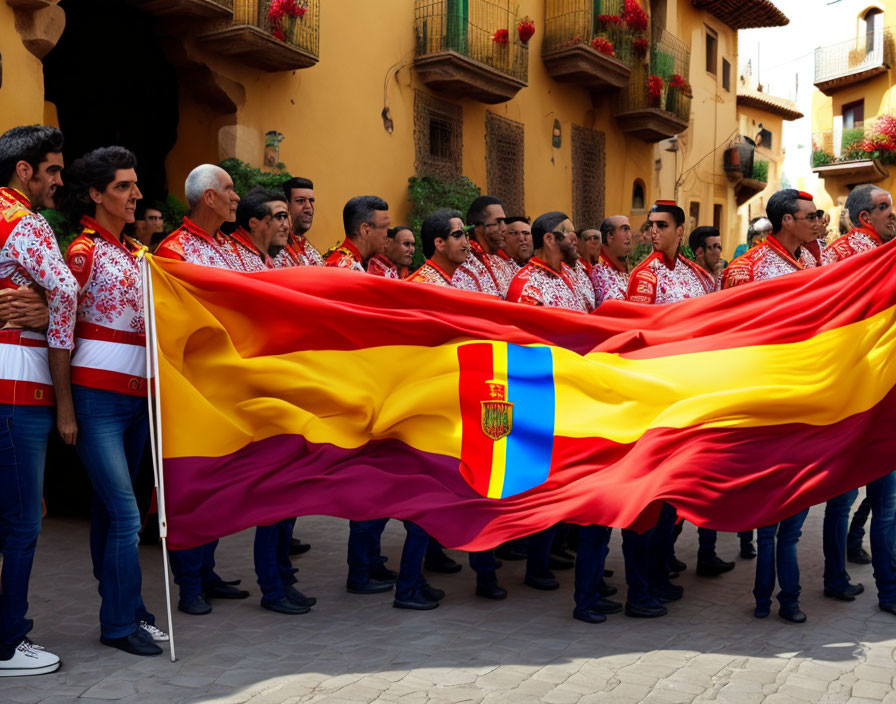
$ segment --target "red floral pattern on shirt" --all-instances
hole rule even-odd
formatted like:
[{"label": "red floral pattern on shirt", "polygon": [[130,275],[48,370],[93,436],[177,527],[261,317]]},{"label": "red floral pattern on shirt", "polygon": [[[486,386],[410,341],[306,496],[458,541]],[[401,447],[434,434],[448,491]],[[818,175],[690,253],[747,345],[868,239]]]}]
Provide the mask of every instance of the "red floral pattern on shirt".
[{"label": "red floral pattern on shirt", "polygon": [[560,308],[587,313],[586,303],[576,288],[574,271],[565,263],[561,263],[561,272],[556,272],[537,257],[533,257],[511,281],[506,300],[532,305]]},{"label": "red floral pattern on shirt", "polygon": [[817,266],[815,258],[802,247],[799,259],[795,259],[774,236],[769,235],[765,241],[755,246],[733,261],[722,274],[721,287],[727,289],[750,282],[767,280],[808,268],[813,268]]},{"label": "red floral pattern on shirt", "polygon": [[876,232],[870,229],[858,227],[836,240],[822,252],[822,260],[825,265],[845,260],[850,257],[882,246],[882,242]]},{"label": "red floral pattern on shirt", "polygon": [[629,273],[619,268],[610,260],[602,252],[597,263],[592,266],[591,277],[596,292],[597,306],[607,300],[625,300],[629,283]]},{"label": "red floral pattern on shirt", "polygon": [[169,235],[159,246],[155,252],[156,256],[174,259],[211,267],[241,271],[241,264],[232,247],[223,234],[219,232],[214,235],[207,233],[185,216],[182,226]]},{"label": "red floral pattern on shirt", "polygon": [[373,257],[368,261],[367,272],[370,274],[386,278],[400,280],[401,278],[398,268],[395,264],[384,255],[378,254]]},{"label": "red floral pattern on shirt", "polygon": [[595,308],[597,304],[596,299],[596,292],[591,279],[590,268],[581,257],[576,260],[576,265],[574,270],[576,290],[582,298],[586,307],[586,312],[592,312]]},{"label": "red floral pattern on shirt", "polygon": [[475,292],[481,292],[477,279],[463,266],[458,266],[453,275],[449,276],[445,271],[431,260],[427,259],[423,266],[409,276],[406,280],[411,282],[432,284]]},{"label": "red floral pattern on shirt", "polygon": [[0,288],[15,288],[19,286],[36,284],[45,290],[49,312],[49,324],[46,334],[48,346],[57,349],[73,349],[78,284],[66,265],[53,232],[46,220],[41,216],[30,211],[30,202],[21,194],[9,188],[0,188]]},{"label": "red floral pattern on shirt", "polygon": [[654,304],[665,304],[701,296],[716,290],[716,282],[711,276],[696,264],[678,253],[671,268],[660,251],[655,251],[632,271],[626,296],[629,301]]},{"label": "red floral pattern on shirt", "polygon": [[363,257],[355,245],[347,238],[341,245],[326,255],[324,261],[326,267],[344,268],[355,271],[366,272],[363,262]]},{"label": "red floral pattern on shirt", "polygon": [[273,260],[273,268],[283,268],[295,266],[324,266],[324,261],[322,256],[304,236],[290,233],[287,246],[284,247]]}]

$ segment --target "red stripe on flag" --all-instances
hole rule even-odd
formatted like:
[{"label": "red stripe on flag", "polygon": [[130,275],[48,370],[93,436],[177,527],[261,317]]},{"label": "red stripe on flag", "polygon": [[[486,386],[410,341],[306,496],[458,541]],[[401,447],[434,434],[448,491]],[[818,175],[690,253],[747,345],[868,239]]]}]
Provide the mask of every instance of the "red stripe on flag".
[{"label": "red stripe on flag", "polygon": [[492,467],[493,441],[482,432],[481,426],[482,400],[488,398],[488,389],[487,382],[493,379],[493,347],[489,342],[459,346],[458,357],[460,372],[459,392],[462,423],[462,440],[460,472],[470,485],[482,496],[487,496]]}]

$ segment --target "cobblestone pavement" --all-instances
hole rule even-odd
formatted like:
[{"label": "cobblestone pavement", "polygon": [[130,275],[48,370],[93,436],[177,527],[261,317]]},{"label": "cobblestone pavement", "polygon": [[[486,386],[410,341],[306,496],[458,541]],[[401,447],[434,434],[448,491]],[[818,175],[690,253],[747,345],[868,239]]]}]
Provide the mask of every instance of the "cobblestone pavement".
[{"label": "cobblestone pavement", "polygon": [[[896,646],[896,618],[878,610],[870,566],[850,566],[853,580],[863,582],[868,590],[853,603],[836,602],[822,597],[821,508],[811,510],[800,545],[804,608],[810,619],[803,626],[785,623],[774,614],[761,622],[752,616],[753,563],[739,559],[735,571],[716,579],[695,577],[696,529],[686,526],[676,552],[690,567],[678,580],[685,588],[685,600],[671,605],[669,617],[644,621],[613,614],[604,625],[588,625],[572,619],[572,573],[559,572],[562,587],[558,592],[541,593],[522,585],[522,563],[505,563],[498,576],[511,595],[497,604],[473,596],[474,577],[467,565],[458,575],[431,575],[430,582],[449,593],[439,609],[423,613],[392,609],[390,595],[349,595],[344,590],[346,521],[316,517],[299,519],[296,533],[314,547],[297,561],[301,589],[319,600],[310,614],[290,618],[260,609],[251,560],[252,535],[248,532],[223,540],[218,552],[219,572],[226,578],[241,577],[254,596],[242,602],[214,602],[214,613],[199,618],[175,613],[177,663],[164,656],[142,660],[100,645],[97,618],[99,602],[90,568],[86,522],[47,519],[40,543],[31,587],[35,640],[63,657],[60,672],[36,678],[0,680],[0,702],[57,704],[116,700],[141,704],[204,702],[269,704],[309,702],[399,702],[406,704],[437,702],[588,704],[592,702],[729,702],[735,704],[819,702],[896,702],[894,650]],[[160,549],[142,548],[145,600],[165,627]],[[384,537],[384,552],[397,564],[404,532],[399,522],[392,521]],[[620,537],[614,532],[607,566],[617,573],[609,581],[623,589]],[[719,554],[727,558],[735,556],[737,537],[724,533],[719,540]]]}]

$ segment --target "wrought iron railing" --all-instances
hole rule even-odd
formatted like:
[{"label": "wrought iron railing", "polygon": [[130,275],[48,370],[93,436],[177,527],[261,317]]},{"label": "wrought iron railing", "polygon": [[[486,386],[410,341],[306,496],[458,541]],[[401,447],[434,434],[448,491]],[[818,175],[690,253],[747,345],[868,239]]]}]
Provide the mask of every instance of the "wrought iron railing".
[{"label": "wrought iron railing", "polygon": [[627,112],[650,108],[656,108],[672,114],[684,121],[689,121],[691,109],[692,94],[689,79],[690,50],[685,43],[665,30],[654,28],[648,56],[645,60],[635,62],[627,87],[619,95],[619,112]]},{"label": "wrought iron railing", "polygon": [[632,59],[633,32],[622,22],[623,0],[546,0],[545,36],[542,50],[546,52],[569,46],[579,44],[593,45],[594,39],[601,38],[610,44],[600,43],[594,49],[630,64]]},{"label": "wrought iron railing", "polygon": [[854,39],[815,49],[815,83],[820,83],[856,74],[891,63],[893,56],[893,42],[890,28],[877,26],[870,32],[862,33]]},{"label": "wrought iron railing", "polygon": [[424,56],[441,52],[452,51],[495,69],[524,82],[528,81],[528,45],[521,42],[517,28],[519,21],[517,7],[508,0],[416,0],[415,24],[417,56]]},{"label": "wrought iron railing", "polygon": [[303,50],[315,56],[319,56],[319,38],[320,0],[295,0],[294,4],[299,10],[301,16],[282,15],[279,20],[272,17],[270,11],[273,0],[231,0],[233,6],[234,24],[242,24],[255,26],[287,44]]},{"label": "wrought iron railing", "polygon": [[873,121],[855,123],[853,127],[817,132],[812,135],[812,153],[811,158],[813,167],[823,166],[843,162],[869,159],[876,149],[865,149],[872,146],[866,141],[875,136],[874,125]]}]

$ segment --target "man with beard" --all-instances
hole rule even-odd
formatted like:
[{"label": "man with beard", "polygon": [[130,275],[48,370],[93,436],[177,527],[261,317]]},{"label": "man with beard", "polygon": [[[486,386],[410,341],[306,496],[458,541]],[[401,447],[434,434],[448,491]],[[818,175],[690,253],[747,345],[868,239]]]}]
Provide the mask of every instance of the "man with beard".
[{"label": "man with beard", "polygon": [[593,265],[591,274],[596,294],[596,302],[598,306],[606,300],[625,300],[629,279],[627,260],[632,253],[633,239],[631,228],[627,217],[619,215],[607,218],[601,225],[599,233],[599,241],[600,247],[597,260]]}]

